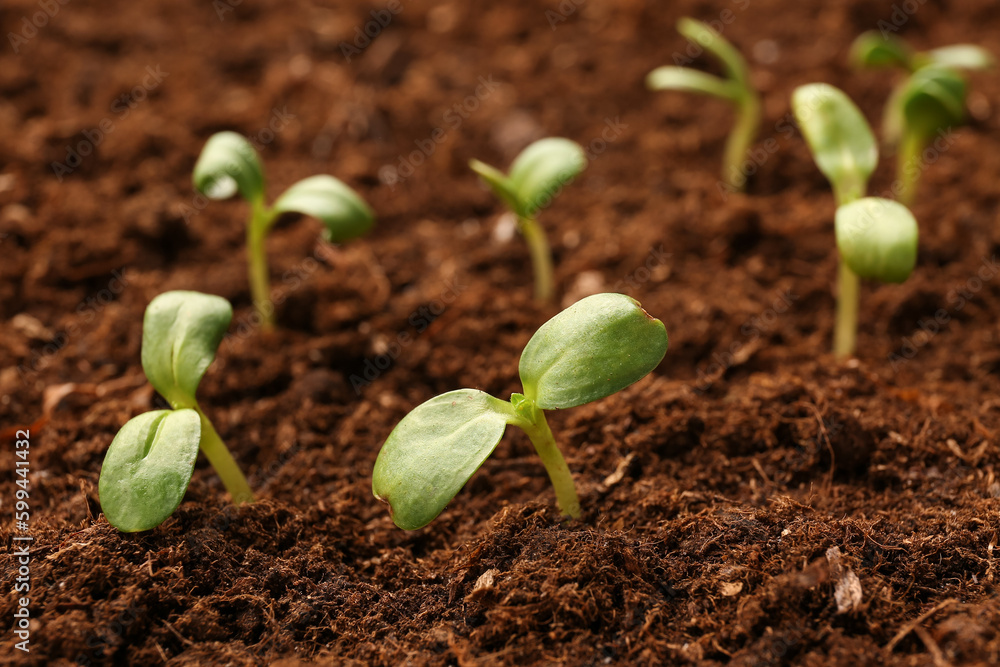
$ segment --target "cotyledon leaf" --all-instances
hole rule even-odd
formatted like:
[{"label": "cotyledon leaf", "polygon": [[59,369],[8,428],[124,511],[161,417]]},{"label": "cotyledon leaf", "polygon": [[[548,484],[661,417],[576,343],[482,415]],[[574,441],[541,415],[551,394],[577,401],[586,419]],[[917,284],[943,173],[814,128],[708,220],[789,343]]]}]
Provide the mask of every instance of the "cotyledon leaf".
[{"label": "cotyledon leaf", "polygon": [[535,142],[524,149],[512,163],[509,174],[508,184],[516,196],[519,204],[518,214],[527,217],[534,217],[538,209],[546,207],[558,190],[569,183],[586,167],[587,159],[583,148],[573,141],[563,138],[546,138]]},{"label": "cotyledon leaf", "polygon": [[159,295],[151,301],[145,312],[141,353],[142,366],[150,383],[173,407],[193,407],[197,388],[201,379],[214,357],[232,317],[232,309],[228,301],[221,297],[190,291],[171,291]]},{"label": "cotyledon leaf", "polygon": [[239,192],[244,199],[251,202],[262,200],[264,195],[264,182],[263,169],[255,150],[246,138],[234,132],[227,131],[212,135],[206,143],[193,171],[193,183],[197,190],[212,199],[226,199]]},{"label": "cotyledon leaf", "polygon": [[889,283],[903,282],[912,272],[916,262],[918,243],[918,225],[910,210],[896,201],[875,197],[865,197],[839,207],[835,216],[835,229],[837,246],[845,262],[854,273],[863,278]]},{"label": "cotyledon leaf", "polygon": [[338,243],[361,236],[370,229],[374,221],[374,213],[358,193],[338,179],[328,175],[318,175],[301,180],[289,187],[275,202],[272,211],[277,214],[285,212],[298,212],[317,218],[325,225],[324,237],[329,241]]},{"label": "cotyledon leaf", "polygon": [[393,429],[378,455],[373,472],[373,495],[388,505],[394,523],[402,529],[413,530],[423,527],[437,517],[493,451],[502,437],[508,423],[516,419],[510,404],[477,390],[461,389],[437,396],[416,407]]},{"label": "cotyledon leaf", "polygon": [[174,411],[166,410],[147,412],[132,419],[123,426],[110,445],[101,470],[99,482],[99,493],[102,510],[110,523],[122,532],[134,532],[152,529],[169,517],[179,505],[188,487],[198,453],[201,436],[200,417],[194,409],[183,409]]},{"label": "cotyledon leaf", "polygon": [[664,357],[668,344],[667,333],[662,322],[648,315],[634,299],[621,294],[607,293],[590,296],[577,302],[542,325],[526,345],[518,365],[525,395],[543,409],[566,408],[584,404],[610,395],[638,381],[655,368]]}]

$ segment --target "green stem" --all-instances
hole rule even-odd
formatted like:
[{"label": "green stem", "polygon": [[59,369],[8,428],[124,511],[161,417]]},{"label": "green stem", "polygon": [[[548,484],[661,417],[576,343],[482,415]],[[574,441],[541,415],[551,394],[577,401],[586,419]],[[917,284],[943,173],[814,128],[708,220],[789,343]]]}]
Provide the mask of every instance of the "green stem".
[{"label": "green stem", "polygon": [[899,190],[898,201],[908,207],[912,204],[916,193],[916,188],[922,169],[920,162],[920,155],[924,146],[924,142],[919,134],[908,128],[903,130],[903,135],[897,150],[897,180],[899,184]]},{"label": "green stem", "polygon": [[273,329],[274,324],[273,315],[273,306],[270,300],[269,275],[266,251],[264,245],[264,239],[274,215],[264,205],[262,201],[257,201],[252,204],[252,217],[247,229],[247,247],[249,276],[252,301],[262,323],[262,328],[266,331]]},{"label": "green stem", "polygon": [[211,422],[197,404],[193,407],[200,416],[202,433],[200,447],[206,457],[221,479],[235,504],[250,503],[254,502],[254,496],[246,479],[232,455],[218,434]]},{"label": "green stem", "polygon": [[532,218],[518,216],[518,226],[528,245],[533,264],[535,287],[535,299],[541,302],[547,302],[552,299],[554,288],[553,267],[551,253],[544,231],[537,221]]},{"label": "green stem", "polygon": [[542,410],[536,407],[532,410],[534,421],[518,421],[518,425],[526,432],[540,457],[554,487],[557,503],[563,515],[572,518],[579,518],[581,510],[572,475],[564,458],[555,441]]},{"label": "green stem", "polygon": [[860,279],[841,259],[839,266],[837,308],[837,314],[834,335],[834,354],[839,360],[848,357],[855,351],[859,305],[859,295]]},{"label": "green stem", "polygon": [[760,122],[761,108],[759,97],[750,89],[738,104],[736,121],[727,140],[723,161],[723,179],[733,188],[741,192],[745,190],[747,177],[742,173],[741,168],[756,137]]}]

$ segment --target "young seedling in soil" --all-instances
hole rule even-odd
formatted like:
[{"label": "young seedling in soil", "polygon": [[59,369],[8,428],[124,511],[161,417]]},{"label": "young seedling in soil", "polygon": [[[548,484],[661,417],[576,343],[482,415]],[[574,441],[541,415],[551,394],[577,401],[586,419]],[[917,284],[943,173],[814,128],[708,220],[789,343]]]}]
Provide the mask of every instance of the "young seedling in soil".
[{"label": "young seedling in soil", "polygon": [[913,201],[917,182],[922,169],[921,154],[937,136],[965,122],[966,80],[960,72],[964,70],[984,70],[993,66],[994,60],[989,52],[975,45],[961,44],[944,47],[925,52],[916,52],[904,41],[892,35],[884,36],[880,32],[870,31],[859,36],[851,47],[851,60],[855,66],[864,68],[899,67],[908,72],[908,77],[893,89],[883,113],[883,133],[888,144],[897,144],[897,175],[900,201],[908,205]]},{"label": "young seedling in soil", "polygon": [[220,477],[235,503],[252,502],[253,496],[246,479],[210,421],[198,404],[195,394],[202,377],[211,363],[232,316],[231,305],[224,298],[187,291],[173,291],[156,296],[147,308],[144,316],[141,361],[147,378],[159,394],[169,402],[173,409],[148,412],[131,419],[118,433],[109,447],[100,475],[99,492],[102,509],[109,522],[123,532],[134,532],[152,529],[169,517],[179,505],[189,484],[200,448]]},{"label": "young seedling in soil", "polygon": [[549,320],[531,337],[520,358],[519,373],[525,393],[514,393],[508,402],[474,389],[462,389],[437,396],[416,407],[392,431],[379,454],[373,472],[373,494],[388,506],[395,525],[406,530],[419,529],[435,519],[495,449],[509,424],[526,431],[549,475],[562,514],[576,519],[580,514],[580,506],[572,476],[546,421],[544,410],[575,407],[609,396],[643,378],[657,366],[666,352],[668,342],[664,324],[648,315],[636,301],[622,294],[604,293],[585,298]]},{"label": "young seedling in soil", "polygon": [[838,206],[835,218],[836,241],[841,257],[839,270],[837,315],[834,336],[834,354],[842,359],[855,351],[859,298],[860,277],[891,283],[902,282],[911,274],[916,261],[918,226],[909,210],[901,204],[887,199],[863,196],[878,159],[878,150],[873,133],[861,112],[842,91],[826,84],[811,84],[795,89],[792,99],[793,111],[819,168],[833,186]]},{"label": "young seedling in soil", "polygon": [[759,95],[751,83],[747,65],[734,46],[708,25],[690,18],[682,18],[678,21],[677,30],[692,43],[710,51],[723,65],[728,77],[722,78],[701,71],[683,67],[669,66],[659,67],[648,74],[646,82],[650,90],[682,90],[711,95],[728,101],[734,106],[737,116],[736,122],[728,138],[723,159],[722,179],[734,190],[743,191],[747,179],[740,168],[756,136],[760,121],[761,109]]},{"label": "young seedling in soil", "polygon": [[328,242],[339,243],[361,236],[369,230],[374,221],[373,211],[356,192],[338,179],[328,175],[312,176],[293,184],[269,208],[265,202],[265,182],[263,168],[252,145],[241,135],[231,132],[220,132],[209,138],[194,168],[193,181],[197,190],[211,199],[227,199],[238,192],[251,206],[251,215],[247,227],[247,247],[251,295],[264,329],[273,328],[273,306],[270,299],[269,274],[264,242],[267,233],[280,215],[287,212],[295,212],[315,217],[324,224],[324,237]]},{"label": "young seedling in soil", "polygon": [[470,161],[470,166],[516,216],[519,230],[528,244],[534,271],[534,293],[537,300],[545,303],[552,299],[554,286],[551,252],[543,229],[536,219],[537,212],[548,205],[556,194],[586,167],[587,161],[584,149],[574,142],[563,138],[545,138],[526,147],[512,163],[509,175],[505,175],[496,168],[474,159]]}]

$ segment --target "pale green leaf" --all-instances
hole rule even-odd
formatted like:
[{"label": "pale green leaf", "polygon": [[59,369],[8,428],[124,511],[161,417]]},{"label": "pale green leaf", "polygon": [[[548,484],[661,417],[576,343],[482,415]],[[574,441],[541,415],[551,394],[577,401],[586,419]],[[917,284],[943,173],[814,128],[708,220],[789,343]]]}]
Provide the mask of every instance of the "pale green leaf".
[{"label": "pale green leaf", "polygon": [[320,220],[325,226],[324,237],[329,241],[339,243],[362,235],[370,229],[374,221],[374,214],[359,194],[341,181],[329,175],[318,175],[296,182],[278,198],[272,209],[275,214],[287,212],[296,212],[312,216]]},{"label": "pale green leaf", "polygon": [[989,51],[978,46],[970,44],[958,44],[930,50],[920,54],[921,60],[931,65],[968,70],[984,70],[992,68],[995,64],[995,59]]},{"label": "pale green leaf", "polygon": [[203,149],[193,171],[193,182],[196,189],[211,199],[225,199],[239,192],[244,199],[251,202],[262,201],[264,196],[264,183],[263,170],[256,152],[252,145],[242,136],[233,132],[220,132],[210,137]]},{"label": "pale green leaf", "polygon": [[514,191],[512,185],[507,177],[499,170],[492,166],[473,158],[469,163],[470,168],[479,175],[482,180],[486,183],[498,198],[502,201],[513,211],[517,212],[520,207],[517,195]]},{"label": "pale green leaf", "polygon": [[493,451],[502,437],[508,423],[515,419],[510,404],[477,390],[461,389],[432,398],[412,410],[393,430],[379,453],[374,467],[372,488],[374,496],[388,505],[394,523],[402,529],[413,530],[423,527],[437,517]]},{"label": "pale green leaf", "polygon": [[852,44],[849,58],[854,66],[872,68],[894,66],[908,69],[912,68],[912,50],[907,43],[893,35],[883,36],[879,31],[868,31],[858,36]]},{"label": "pale green leaf", "polygon": [[839,89],[824,83],[815,83],[796,88],[792,97],[792,108],[802,133],[810,148],[819,169],[833,185],[841,203],[862,196],[867,186],[867,182],[875,168],[878,158],[878,148],[869,124],[855,104]]},{"label": "pale green leaf", "polygon": [[690,18],[685,17],[678,20],[677,31],[690,41],[704,48],[721,61],[730,79],[734,80],[740,90],[747,90],[752,88],[746,62],[735,47],[707,24]]},{"label": "pale green leaf", "polygon": [[198,413],[190,408],[175,411],[165,410],[147,412],[132,419],[123,426],[110,445],[101,470],[98,489],[102,510],[110,523],[122,532],[134,532],[152,529],[169,517],[180,504],[188,487],[199,450],[201,429]]},{"label": "pale green leaf", "polygon": [[174,407],[194,407],[195,393],[202,377],[212,361],[232,318],[232,309],[228,301],[220,297],[191,291],[172,291],[156,296],[147,307],[144,318],[141,356],[143,369],[152,386]]},{"label": "pale green leaf", "polygon": [[680,90],[711,95],[730,101],[738,101],[742,92],[736,83],[701,71],[685,67],[663,66],[654,70],[647,75],[646,82],[648,88],[654,90]]},{"label": "pale green leaf", "polygon": [[586,167],[587,159],[583,148],[574,142],[564,138],[546,138],[533,143],[523,150],[511,165],[508,182],[510,188],[516,197],[519,207],[518,214],[532,219],[538,210],[547,206],[560,189],[571,181]]},{"label": "pale green leaf", "polygon": [[558,314],[540,327],[525,347],[519,363],[519,371],[525,395],[543,409],[566,408],[584,404],[608,396],[640,380],[657,366],[664,356],[668,345],[667,333],[662,322],[649,316],[634,299],[621,294],[605,293],[585,298]]},{"label": "pale green leaf", "polygon": [[845,262],[854,273],[863,278],[889,283],[903,282],[912,272],[916,262],[918,239],[918,227],[915,218],[907,208],[896,201],[874,197],[866,197],[838,207],[835,218],[835,229],[838,248]]}]

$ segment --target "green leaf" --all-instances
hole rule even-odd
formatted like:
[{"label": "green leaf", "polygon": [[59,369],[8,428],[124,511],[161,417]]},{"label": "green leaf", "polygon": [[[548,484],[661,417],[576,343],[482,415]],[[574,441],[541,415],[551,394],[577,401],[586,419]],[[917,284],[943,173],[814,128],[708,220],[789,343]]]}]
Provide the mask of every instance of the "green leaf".
[{"label": "green leaf", "polygon": [[170,291],[157,296],[149,303],[144,316],[141,356],[143,369],[152,386],[175,408],[195,406],[195,393],[202,377],[213,359],[232,317],[232,309],[228,301],[220,297],[191,291]]},{"label": "green leaf", "polygon": [[517,196],[508,178],[499,170],[487,164],[473,158],[469,163],[470,168],[479,175],[482,180],[489,186],[496,196],[508,206],[512,211],[517,212],[520,207]]},{"label": "green leaf", "polygon": [[437,517],[493,451],[501,439],[507,425],[515,418],[510,404],[477,390],[463,389],[437,396],[416,407],[392,431],[377,457],[373,474],[373,494],[388,506],[395,524],[402,529],[413,530],[423,527]]},{"label": "green leaf", "polygon": [[250,202],[262,201],[264,197],[264,183],[263,170],[256,152],[251,144],[242,136],[233,132],[220,132],[210,137],[203,149],[193,171],[193,182],[196,189],[210,199],[226,199],[239,192],[243,198]]},{"label": "green leaf", "polygon": [[662,322],[649,316],[634,299],[621,294],[605,293],[585,298],[558,314],[540,327],[525,347],[519,363],[519,371],[525,395],[543,409],[567,408],[584,404],[610,395],[638,381],[654,369],[664,357],[668,344],[667,333]]},{"label": "green leaf", "polygon": [[731,101],[738,101],[742,92],[733,81],[723,79],[701,71],[683,67],[663,66],[654,70],[647,75],[646,82],[648,88],[652,90],[680,90],[710,95]]},{"label": "green leaf", "polygon": [[907,132],[914,132],[919,136],[927,138],[934,135],[938,130],[963,124],[965,120],[965,108],[966,86],[965,80],[954,70],[934,66],[921,69],[912,75],[905,85],[901,94],[900,103]]},{"label": "green leaf", "polygon": [[867,182],[875,168],[878,158],[878,148],[869,124],[855,104],[839,89],[824,83],[815,83],[796,88],[792,97],[792,105],[795,116],[820,170],[834,186],[840,204],[862,196],[867,187]]},{"label": "green leaf", "polygon": [[183,498],[190,481],[199,449],[201,435],[200,418],[195,410],[183,409],[178,411],[163,410],[148,412],[133,418],[124,425],[110,445],[101,470],[99,482],[99,493],[102,510],[110,523],[122,532],[135,532],[149,530],[160,524],[176,510]]},{"label": "green leaf", "polygon": [[923,64],[969,70],[984,70],[992,68],[995,64],[995,59],[990,52],[980,47],[969,44],[958,44],[935,49],[919,54],[919,58]]},{"label": "green leaf", "polygon": [[517,200],[519,208],[516,212],[523,217],[533,218],[538,210],[548,205],[559,189],[570,182],[586,167],[587,159],[583,148],[571,140],[560,138],[546,138],[533,143],[523,150],[511,165],[508,183]]},{"label": "green leaf", "polygon": [[866,197],[839,207],[836,212],[835,227],[838,248],[845,262],[854,273],[863,278],[889,283],[903,282],[912,272],[916,262],[918,239],[918,225],[911,212],[903,205],[895,201],[874,197]]},{"label": "green leaf", "polygon": [[324,236],[328,241],[339,243],[362,235],[370,229],[374,221],[374,214],[359,194],[341,181],[329,175],[318,175],[296,182],[278,198],[272,209],[275,214],[287,212],[297,212],[312,216],[320,220],[325,226]]},{"label": "green leaf", "polygon": [[750,82],[749,71],[743,58],[735,47],[707,24],[690,18],[685,17],[678,20],[677,31],[690,41],[704,48],[721,61],[728,75],[738,86],[739,90],[747,90],[752,87]]},{"label": "green leaf", "polygon": [[912,50],[906,42],[893,35],[883,36],[879,31],[868,31],[858,36],[853,43],[850,50],[850,60],[855,67],[864,67],[871,68],[895,66],[910,70],[913,65],[913,55]]}]

